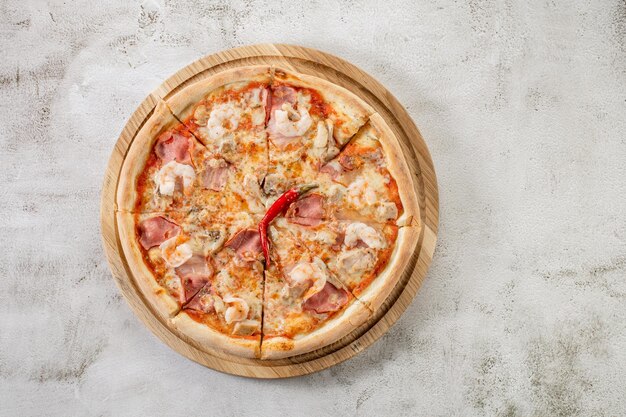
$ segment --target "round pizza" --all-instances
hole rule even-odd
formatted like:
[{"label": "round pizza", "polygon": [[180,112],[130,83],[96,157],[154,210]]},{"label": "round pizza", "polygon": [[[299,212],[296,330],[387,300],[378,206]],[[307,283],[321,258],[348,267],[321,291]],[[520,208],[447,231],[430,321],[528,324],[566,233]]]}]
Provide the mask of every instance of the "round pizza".
[{"label": "round pizza", "polygon": [[380,115],[354,94],[323,79],[270,66],[251,66],[224,71],[185,87],[166,100],[160,100],[132,143],[123,163],[116,198],[116,219],[121,245],[134,282],[153,313],[186,340],[207,351],[219,351],[248,358],[277,359],[306,353],[329,345],[363,325],[383,304],[406,269],[419,236],[419,210],[413,178],[394,134]]}]

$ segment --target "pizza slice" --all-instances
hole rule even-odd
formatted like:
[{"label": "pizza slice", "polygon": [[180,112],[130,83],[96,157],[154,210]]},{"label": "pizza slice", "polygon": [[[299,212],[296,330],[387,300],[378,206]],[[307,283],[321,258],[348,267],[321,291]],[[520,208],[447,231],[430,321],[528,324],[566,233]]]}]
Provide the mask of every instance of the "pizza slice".
[{"label": "pizza slice", "polygon": [[167,318],[176,314],[180,308],[190,301],[215,271],[215,264],[209,259],[222,249],[232,236],[239,230],[254,229],[259,220],[246,213],[224,213],[217,216],[210,211],[196,209],[185,212],[181,211],[173,211],[157,213],[140,213],[118,212],[116,216],[123,252],[139,287],[160,317]]},{"label": "pizza slice", "polygon": [[242,176],[248,183],[255,182],[259,185],[268,171],[268,159],[266,125],[268,118],[269,89],[271,73],[269,66],[251,66],[224,71],[211,77],[192,83],[166,100],[167,104],[175,115],[208,150],[211,154],[220,159],[230,166],[242,171]]},{"label": "pizza slice", "polygon": [[329,271],[357,298],[374,311],[380,307],[401,278],[401,273],[409,262],[413,261],[411,257],[413,249],[419,237],[420,229],[416,227],[399,227],[390,223],[364,223],[359,221],[341,220],[322,221],[315,225],[304,225],[291,222],[289,218],[278,218],[273,225],[284,233],[288,233],[313,256],[320,259],[326,264]]},{"label": "pizza slice", "polygon": [[269,170],[264,182],[264,191],[271,196],[277,196],[298,183],[308,182],[316,178],[322,165],[337,155],[341,149],[366,121],[373,110],[370,106],[343,88],[316,77],[300,74],[296,75],[281,69],[276,69],[272,80],[268,126]]},{"label": "pizza slice", "polygon": [[270,262],[265,272],[263,334],[260,356],[264,359],[275,359],[303,354],[331,344],[360,326],[371,314],[370,310],[356,299],[329,270],[324,262],[319,258],[314,256],[290,234],[284,230],[270,226]]},{"label": "pizza slice", "polygon": [[397,140],[389,128],[379,115],[371,115],[369,122],[354,136],[337,157],[325,164],[316,180],[319,185],[316,191],[322,204],[322,217],[326,219],[352,220],[373,223],[392,223],[400,226],[407,225],[418,225],[419,207],[414,189],[414,180],[410,175]]},{"label": "pizza slice", "polygon": [[245,228],[235,231],[224,244],[222,249],[210,257],[214,273],[208,277],[208,281],[202,287],[182,308],[172,321],[174,326],[201,346],[245,357],[260,357],[263,287],[264,280],[261,248],[259,234],[256,228]]},{"label": "pizza slice", "polygon": [[189,129],[175,118],[165,103],[161,101],[157,105],[153,114],[135,138],[122,168],[117,196],[118,210],[141,213],[169,211],[185,211],[200,207],[211,210],[216,213],[243,211],[262,214],[265,202],[258,177],[247,174],[242,166],[231,164],[220,156],[213,153],[195,138]]}]

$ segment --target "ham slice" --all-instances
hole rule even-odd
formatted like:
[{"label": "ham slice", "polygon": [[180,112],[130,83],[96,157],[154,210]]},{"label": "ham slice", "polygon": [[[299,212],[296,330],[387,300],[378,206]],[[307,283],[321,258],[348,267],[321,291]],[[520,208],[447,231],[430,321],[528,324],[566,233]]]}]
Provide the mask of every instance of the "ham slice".
[{"label": "ham slice", "polygon": [[214,268],[207,262],[206,256],[195,254],[183,264],[175,269],[176,274],[180,277],[181,282],[180,301],[182,305],[190,301],[209,281],[214,272]]},{"label": "ham slice", "polygon": [[189,139],[177,133],[165,132],[167,133],[162,134],[157,141],[154,148],[155,154],[161,159],[164,164],[170,161],[174,160],[180,163],[187,164],[191,163],[191,157],[189,151]]},{"label": "ham slice", "polygon": [[347,291],[343,289],[339,289],[329,282],[326,283],[322,290],[314,295],[303,304],[303,310],[313,311],[319,314],[337,311],[348,302],[348,295]]},{"label": "ham slice", "polygon": [[241,259],[248,261],[252,261],[256,259],[258,254],[262,253],[262,249],[259,232],[255,229],[243,229],[238,232],[225,243],[225,247],[228,247],[234,250]]},{"label": "ham slice", "polygon": [[330,175],[332,179],[336,179],[343,171],[342,166],[336,161],[332,161],[328,163],[321,167],[320,171],[321,173],[325,173]]},{"label": "ham slice", "polygon": [[290,87],[281,85],[275,88],[273,88],[268,96],[268,102],[269,114],[267,122],[268,129],[271,134],[270,139],[274,145],[283,150],[287,145],[293,141],[293,138],[284,136],[276,131],[275,124],[275,120],[273,116],[274,110],[281,109],[283,104],[287,103],[293,107],[296,103],[297,99],[297,94],[296,90]]},{"label": "ham slice", "polygon": [[344,169],[349,171],[358,168],[359,164],[359,162],[355,156],[347,153],[342,153],[338,158],[339,163]]},{"label": "ham slice", "polygon": [[211,160],[207,165],[204,171],[203,171],[201,179],[203,187],[216,191],[220,191],[223,190],[227,182],[230,168],[229,164],[223,160]]},{"label": "ham slice", "polygon": [[324,199],[322,195],[315,193],[311,193],[293,203],[288,210],[286,214],[286,217],[289,222],[307,226],[316,226],[320,224],[323,217],[323,209]]},{"label": "ham slice", "polygon": [[212,289],[211,284],[206,284],[199,290],[193,298],[185,304],[183,308],[185,309],[208,313],[214,310],[214,300],[212,296]]},{"label": "ham slice", "polygon": [[270,105],[271,111],[282,108],[282,105],[285,103],[291,104],[293,107],[296,103],[297,99],[297,91],[291,87],[280,85],[272,90],[271,94]]},{"label": "ham slice", "polygon": [[147,250],[155,246],[158,246],[165,241],[177,235],[180,231],[180,227],[161,216],[158,216],[149,218],[143,221],[138,225],[139,241],[143,248]]}]

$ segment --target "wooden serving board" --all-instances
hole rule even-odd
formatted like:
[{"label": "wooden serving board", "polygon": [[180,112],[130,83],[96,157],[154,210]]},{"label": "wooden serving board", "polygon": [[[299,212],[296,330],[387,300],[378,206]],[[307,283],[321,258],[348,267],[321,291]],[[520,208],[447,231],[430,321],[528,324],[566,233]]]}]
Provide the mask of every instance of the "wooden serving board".
[{"label": "wooden serving board", "polygon": [[[180,70],[164,82],[140,104],[125,126],[111,155],[105,175],[101,203],[101,231],[107,259],[118,287],[136,314],[153,333],[170,347],[188,358],[218,371],[243,376],[261,378],[278,378],[302,375],[322,370],[352,357],[376,341],[395,323],[413,299],[421,285],[432,259],[436,241],[438,222],[438,193],[435,172],[426,144],[407,112],[391,93],[372,77],[353,65],[339,58],[323,52],[298,46],[279,44],[262,44],[231,49],[204,57]],[[159,98],[167,98],[188,84],[226,69],[255,64],[272,64],[298,72],[317,76],[344,87],[361,97],[383,116],[399,140],[408,164],[416,180],[416,192],[419,198],[421,231],[408,267],[384,305],[363,325],[333,344],[309,353],[281,360],[246,359],[207,349],[196,344],[156,317],[138,288],[121,249],[115,216],[115,195],[122,163],[136,134],[152,113]]]}]

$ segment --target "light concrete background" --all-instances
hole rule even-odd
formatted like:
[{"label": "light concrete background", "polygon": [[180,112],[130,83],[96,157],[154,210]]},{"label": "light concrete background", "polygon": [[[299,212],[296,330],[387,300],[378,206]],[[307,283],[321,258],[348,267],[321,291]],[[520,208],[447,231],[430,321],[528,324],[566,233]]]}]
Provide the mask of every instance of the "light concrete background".
[{"label": "light concrete background", "polygon": [[[0,249],[0,416],[307,415],[407,415],[606,416],[626,414],[626,6],[623,1],[459,1],[284,2],[256,1],[223,2],[150,0],[142,4],[122,0],[69,2],[0,1]],[[239,45],[273,41],[300,44],[331,52],[353,62],[382,81],[405,105],[428,142],[437,169],[441,201],[441,225],[436,256],[423,288],[404,316],[378,343],[348,362],[318,374],[283,381],[257,381],[220,374],[188,361],[159,342],[132,314],[111,279],[99,238],[98,207],[105,163],[124,124],[139,102],[167,76],[203,55]]]}]

